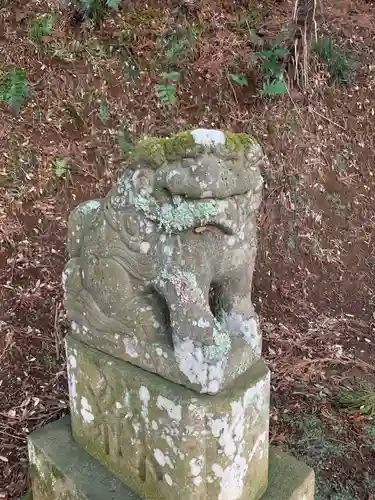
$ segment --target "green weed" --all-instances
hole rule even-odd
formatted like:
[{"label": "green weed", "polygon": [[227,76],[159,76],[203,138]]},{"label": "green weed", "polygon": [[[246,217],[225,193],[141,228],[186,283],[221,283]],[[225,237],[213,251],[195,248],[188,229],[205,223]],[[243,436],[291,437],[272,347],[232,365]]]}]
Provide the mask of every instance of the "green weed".
[{"label": "green weed", "polygon": [[28,31],[30,39],[37,43],[41,42],[42,38],[47,36],[51,36],[54,28],[55,21],[55,17],[50,14],[46,14],[36,18],[30,22]]},{"label": "green weed", "polygon": [[367,437],[374,441],[374,446],[375,444],[375,424],[368,424],[364,426],[365,433]]},{"label": "green weed", "polygon": [[331,37],[320,37],[314,45],[313,49],[318,56],[323,60],[326,65],[329,74],[332,80],[340,84],[347,84],[350,80],[354,72],[355,65],[353,60],[346,51],[342,49],[335,43]]},{"label": "green weed", "polygon": [[345,388],[336,395],[336,400],[338,404],[352,412],[358,413],[364,416],[371,417],[375,417],[375,387],[366,381],[361,380],[357,382],[355,388]]},{"label": "green weed", "polygon": [[300,439],[291,445],[292,449],[308,463],[314,467],[322,465],[331,457],[339,456],[344,451],[337,444],[332,442],[326,434],[322,423],[320,419],[313,415],[306,415],[294,420],[293,421],[294,425],[301,434]]},{"label": "green weed", "polygon": [[256,52],[255,55],[260,62],[265,75],[264,81],[262,86],[261,95],[265,97],[283,96],[287,91],[287,84],[284,75],[285,71],[280,59],[289,55],[289,50],[280,48],[280,45],[283,39],[279,38],[271,45],[270,50],[265,50],[260,52]]},{"label": "green weed", "polygon": [[105,125],[107,122],[109,118],[109,112],[107,104],[105,102],[101,102],[100,104],[99,111],[99,118],[101,122]]},{"label": "green weed", "polygon": [[69,168],[68,164],[68,160],[64,158],[55,158],[52,163],[52,167],[57,178],[61,179],[65,178]]},{"label": "green weed", "polygon": [[242,74],[235,74],[231,73],[233,74],[229,74],[229,77],[232,82],[238,85],[243,87],[248,85],[248,80],[246,76]]},{"label": "green weed", "polygon": [[189,56],[193,49],[197,38],[198,30],[196,25],[193,25],[187,28],[174,31],[173,33],[166,37],[165,46],[165,57],[169,67],[171,66],[178,65],[182,60],[186,60]]},{"label": "green weed", "polygon": [[315,500],[354,500],[354,498],[347,489],[343,485],[331,480],[327,480],[325,475],[321,473],[334,458],[338,459],[346,455],[348,450],[346,445],[337,441],[333,441],[327,434],[322,422],[316,415],[305,415],[301,417],[288,419],[288,423],[292,425],[298,432],[300,436],[296,441],[290,443],[289,447],[293,454],[300,458],[313,468],[316,474],[316,487]]},{"label": "green weed", "polygon": [[0,101],[5,102],[8,104],[15,114],[19,114],[21,107],[26,100],[29,93],[29,86],[26,71],[20,68],[13,68],[8,71],[0,73]]},{"label": "green weed", "polygon": [[116,10],[120,7],[121,0],[77,0],[77,8],[85,18],[97,23],[102,19],[105,14],[107,8],[109,9]]},{"label": "green weed", "polygon": [[176,89],[176,85],[180,79],[180,73],[176,71],[174,72],[166,73],[162,73],[160,76],[162,83],[155,85],[155,90],[159,101],[164,105],[170,105],[175,104],[177,100]]},{"label": "green weed", "polygon": [[367,442],[370,448],[374,451],[375,451],[375,424],[373,423],[372,423],[364,426],[364,432],[367,439]]},{"label": "green weed", "polygon": [[133,148],[133,141],[127,129],[127,128],[126,124],[119,129],[118,134],[118,143],[121,150],[124,156],[126,156],[130,153]]},{"label": "green weed", "polygon": [[119,7],[121,3],[121,0],[106,0],[106,3],[107,7],[113,10],[117,10]]}]

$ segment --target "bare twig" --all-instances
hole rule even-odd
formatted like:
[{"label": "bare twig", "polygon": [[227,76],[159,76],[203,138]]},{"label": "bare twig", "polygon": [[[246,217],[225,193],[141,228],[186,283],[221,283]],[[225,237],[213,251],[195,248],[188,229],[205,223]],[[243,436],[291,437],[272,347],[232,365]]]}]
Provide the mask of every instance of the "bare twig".
[{"label": "bare twig", "polygon": [[308,109],[309,111],[326,120],[332,124],[338,127],[343,130],[346,130],[346,128],[322,114],[313,109],[312,106],[309,106]]},{"label": "bare twig", "polygon": [[234,98],[236,102],[237,105],[238,103],[238,101],[236,93],[232,83],[228,74],[227,75],[227,79],[228,81],[234,96]]}]

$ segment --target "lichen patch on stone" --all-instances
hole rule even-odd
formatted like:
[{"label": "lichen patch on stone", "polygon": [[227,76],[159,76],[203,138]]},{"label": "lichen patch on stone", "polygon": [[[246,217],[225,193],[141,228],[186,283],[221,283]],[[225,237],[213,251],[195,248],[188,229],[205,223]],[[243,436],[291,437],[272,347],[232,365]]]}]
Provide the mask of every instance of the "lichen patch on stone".
[{"label": "lichen patch on stone", "polygon": [[158,396],[156,404],[157,407],[162,410],[165,410],[170,418],[174,420],[180,421],[182,417],[182,408],[180,404],[176,404],[172,401],[168,399],[163,396]]}]

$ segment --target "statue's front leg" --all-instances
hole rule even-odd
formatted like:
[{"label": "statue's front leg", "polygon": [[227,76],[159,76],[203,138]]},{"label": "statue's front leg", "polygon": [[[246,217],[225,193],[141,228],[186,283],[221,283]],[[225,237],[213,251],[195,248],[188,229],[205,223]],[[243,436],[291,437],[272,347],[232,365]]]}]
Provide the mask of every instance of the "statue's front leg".
[{"label": "statue's front leg", "polygon": [[253,270],[253,266],[251,261],[243,267],[228,275],[222,277],[212,284],[210,294],[211,307],[223,331],[227,331],[232,339],[238,337],[242,338],[251,349],[253,358],[259,358],[261,353],[261,337],[258,318],[253,306],[251,292],[251,281]]},{"label": "statue's front leg", "polygon": [[169,309],[174,351],[181,371],[188,378],[190,382],[199,385],[200,391],[216,393],[221,385],[231,345],[229,334],[222,330],[217,320],[211,312],[209,302],[209,291],[210,281],[207,274],[200,274],[190,269],[181,269],[173,265],[159,273],[154,283],[156,289],[165,299]]}]

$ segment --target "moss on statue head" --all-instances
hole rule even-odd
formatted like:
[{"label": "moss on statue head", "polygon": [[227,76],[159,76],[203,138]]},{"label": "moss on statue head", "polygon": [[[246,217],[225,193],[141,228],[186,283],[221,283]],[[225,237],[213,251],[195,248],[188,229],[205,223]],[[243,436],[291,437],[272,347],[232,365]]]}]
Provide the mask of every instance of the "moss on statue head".
[{"label": "moss on statue head", "polygon": [[226,149],[230,152],[234,153],[235,152],[244,151],[249,149],[253,147],[257,143],[256,139],[252,136],[248,134],[244,133],[239,133],[225,132],[226,142]]},{"label": "moss on statue head", "polygon": [[[157,169],[166,164],[182,158],[187,155],[195,156],[202,153],[206,150],[210,150],[211,148],[196,144],[191,131],[178,133],[166,138],[151,137],[142,139],[136,146],[130,156],[130,163],[134,164],[142,160],[148,163],[153,167]],[[226,142],[225,146],[217,146],[218,151],[223,148],[230,153],[235,153],[251,149],[258,142],[251,136],[244,133],[239,133],[225,132]],[[213,151],[217,148],[213,147]]]},{"label": "moss on statue head", "polygon": [[136,146],[130,157],[130,161],[133,163],[142,160],[149,161],[154,167],[158,168],[170,161],[176,160],[194,152],[196,148],[195,142],[191,132],[180,132],[182,133],[175,134],[167,138],[162,138],[152,137],[141,140]]}]

